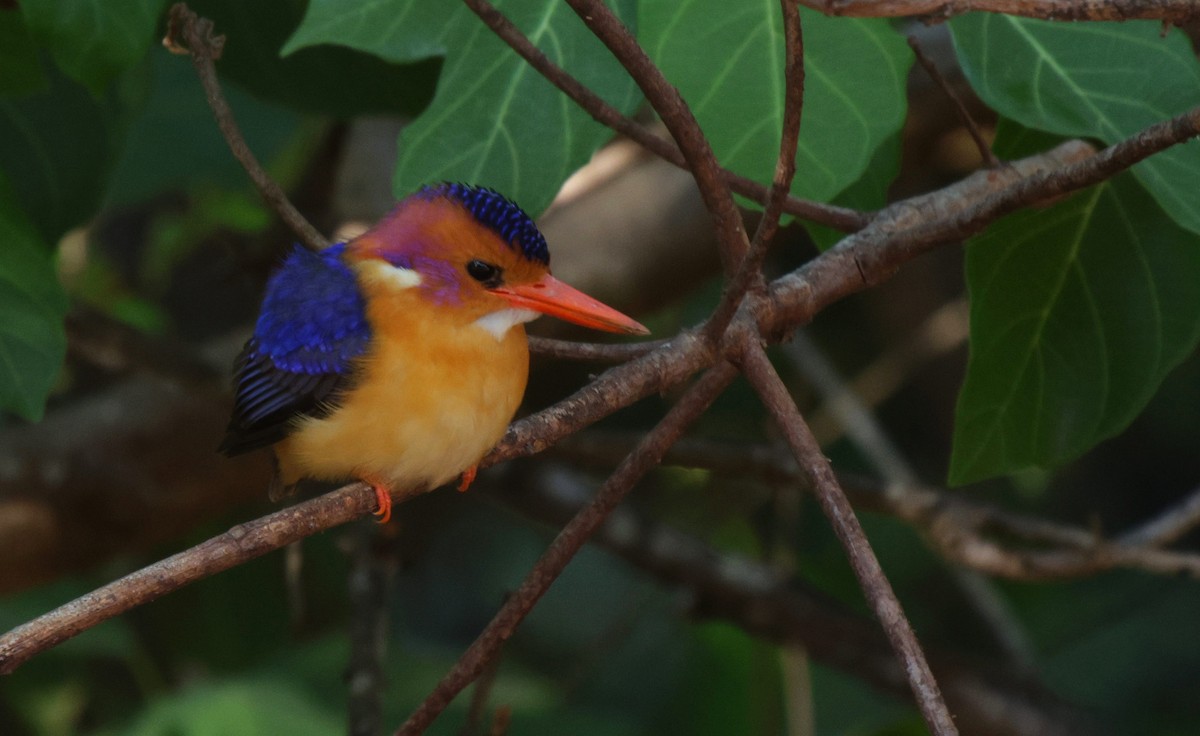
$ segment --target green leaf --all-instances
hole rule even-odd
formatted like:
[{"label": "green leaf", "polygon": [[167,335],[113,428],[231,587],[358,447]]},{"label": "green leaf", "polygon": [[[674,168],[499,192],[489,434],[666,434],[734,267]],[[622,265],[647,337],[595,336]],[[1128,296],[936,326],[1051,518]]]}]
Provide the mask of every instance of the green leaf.
[{"label": "green leaf", "polygon": [[154,39],[160,13],[165,4],[164,0],[21,0],[20,5],[34,37],[49,49],[57,62],[70,76],[85,85],[98,97],[119,73],[135,64],[144,56]]},{"label": "green leaf", "polygon": [[0,176],[0,272],[0,375],[0,409],[11,411],[30,421],[38,421],[42,416],[45,400],[59,371],[65,355],[66,340],[63,322],[67,308],[67,299],[57,279],[46,242],[40,238],[34,226],[19,209],[8,182]]},{"label": "green leaf", "polygon": [[50,73],[50,89],[46,93],[15,99],[0,98],[0,169],[15,178],[10,182],[23,209],[34,223],[44,241],[53,243],[66,231],[92,216],[100,200],[111,163],[117,137],[113,111],[108,104],[99,102],[82,87],[57,73]]},{"label": "green leaf", "polygon": [[360,3],[349,7],[341,0],[310,0],[302,23],[283,47],[282,55],[287,56],[301,49],[322,44],[343,43],[347,46],[374,54],[391,62],[408,63],[428,58],[445,56],[447,52],[445,41],[447,5],[442,3],[405,0],[382,3]]},{"label": "green leaf", "polygon": [[[273,2],[246,2],[242,0],[196,0],[190,4],[196,12],[214,21],[217,32],[226,36],[226,45],[218,69],[221,76],[237,82],[258,97],[305,112],[344,117],[372,114],[414,115],[424,108],[432,97],[439,66],[435,59],[402,65],[388,62],[364,53],[335,37],[313,41],[333,45],[299,49],[289,45],[287,58],[281,58],[280,49],[301,23],[307,4],[305,0],[277,0]],[[340,3],[343,12],[360,4]]]},{"label": "green leaf", "polygon": [[230,734],[288,734],[292,736],[325,736],[342,731],[342,718],[337,714],[313,704],[311,696],[284,679],[257,679],[225,680],[218,684],[201,686],[155,701],[126,733],[130,736],[226,736]]},{"label": "green leaf", "polygon": [[782,709],[781,685],[777,651],[733,626],[722,623],[706,623],[694,627],[695,642],[686,667],[686,676],[677,693],[677,702],[663,715],[668,722],[654,732],[692,734],[699,736],[714,736],[730,734],[763,734],[778,733]]},{"label": "green leaf", "polygon": [[[390,0],[362,5],[349,14],[333,0],[314,0],[304,24],[286,49],[317,43],[339,43],[397,61],[444,53],[447,57],[434,99],[428,110],[402,132],[394,188],[401,197],[422,184],[439,180],[458,180],[495,187],[536,215],[548,205],[564,180],[612,135],[543,78],[491,32],[471,11],[461,4],[449,5],[439,0]],[[553,60],[617,107],[629,113],[638,99],[632,81],[566,4],[553,0],[505,0],[495,5]],[[617,3],[627,21],[632,17],[628,0]]]},{"label": "green leaf", "polygon": [[[683,94],[708,137],[722,166],[758,181],[770,182],[777,159],[784,101],[783,40],[779,5],[772,0],[732,4],[718,0],[654,0],[640,4],[640,39],[647,52]],[[901,129],[906,113],[906,80],[913,53],[885,20],[832,18],[802,8],[806,81],[794,194],[827,201],[862,176],[879,146]]]},{"label": "green leaf", "polygon": [[[816,734],[851,734],[885,736],[902,736],[907,733],[928,734],[927,730],[921,726],[915,709],[873,688],[863,680],[841,671],[810,662],[814,708],[816,719]],[[904,727],[910,721],[917,721],[911,729]]]},{"label": "green leaf", "polygon": [[[898,133],[883,141],[877,149],[869,165],[860,178],[831,200],[836,204],[864,211],[868,211],[881,208],[886,204],[888,190],[899,172],[903,146],[902,136]],[[807,227],[814,242],[821,251],[828,249],[845,237],[846,233],[809,222]]]},{"label": "green leaf", "polygon": [[971,300],[971,339],[967,375],[958,401],[950,480],[956,485],[1027,467],[1060,464],[1119,431],[1144,407],[1167,372],[1195,348],[1200,329],[1200,239],[1168,219],[1134,179],[1126,175],[1078,194],[1048,209],[1024,211],[1001,220],[967,246],[966,271]]},{"label": "green leaf", "polygon": [[[231,153],[217,126],[205,100],[203,90],[190,63],[172,54],[155,53],[147,66],[148,97],[138,116],[131,121],[127,142],[116,163],[106,201],[107,206],[121,206],[140,201],[169,189],[204,183],[237,189],[248,189],[249,181],[246,174]],[[301,119],[295,114],[259,100],[232,86],[224,90],[249,146],[260,161],[269,163],[295,134]]]},{"label": "green leaf", "polygon": [[37,50],[22,14],[16,9],[7,9],[0,6],[0,94],[15,95],[33,92],[44,88],[46,81],[38,57]]},{"label": "green leaf", "polygon": [[[612,135],[508,48],[473,14],[461,6],[446,21],[449,52],[437,94],[428,111],[400,134],[400,154],[393,187],[400,196],[429,181],[460,180],[493,187],[518,201],[534,215],[543,211],[567,177],[587,160]],[[557,0],[509,0],[497,5],[556,63],[575,74],[584,84],[626,113],[631,112],[638,97],[634,83],[569,8]]]},{"label": "green leaf", "polygon": [[[1151,125],[1200,104],[1200,68],[1187,37],[1176,28],[1163,35],[1163,26],[1155,22],[1129,22],[1118,24],[1048,22],[997,14],[966,14],[950,21],[961,64],[976,93],[996,111],[1027,126],[1064,135],[1098,138],[1106,144],[1116,143]],[[1200,233],[1200,201],[1193,195],[1200,186],[1200,142],[1175,146],[1133,167],[1134,174],[1172,218],[1191,231]]]}]

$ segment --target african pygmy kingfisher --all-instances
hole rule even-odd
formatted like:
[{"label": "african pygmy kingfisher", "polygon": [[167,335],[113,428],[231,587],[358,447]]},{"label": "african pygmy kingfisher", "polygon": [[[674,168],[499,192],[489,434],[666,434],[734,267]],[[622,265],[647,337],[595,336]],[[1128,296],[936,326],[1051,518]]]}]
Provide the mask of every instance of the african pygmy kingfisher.
[{"label": "african pygmy kingfisher", "polygon": [[478,462],[499,441],[522,399],[527,379],[529,355],[523,324],[543,313],[605,331],[648,334],[644,326],[550,276],[547,244],[532,219],[514,203],[491,189],[446,182],[424,188],[400,202],[381,222],[360,236],[316,253],[297,246],[269,280],[256,328],[235,363],[235,408],[220,452],[233,455],[268,446],[275,448],[276,472],[271,487],[272,499],[286,494],[303,478],[332,481],[358,478],[374,486],[381,521],[390,517],[391,492],[434,488],[461,474],[460,491],[472,482]]}]

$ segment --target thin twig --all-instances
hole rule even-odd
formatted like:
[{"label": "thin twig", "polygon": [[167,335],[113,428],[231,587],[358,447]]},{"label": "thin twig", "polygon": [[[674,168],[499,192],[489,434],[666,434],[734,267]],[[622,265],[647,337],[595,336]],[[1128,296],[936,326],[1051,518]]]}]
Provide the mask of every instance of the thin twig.
[{"label": "thin twig", "polygon": [[915,472],[884,432],[882,427],[871,413],[841,378],[832,364],[802,329],[781,349],[813,388],[820,399],[877,473],[890,483],[912,485],[918,482]]},{"label": "thin twig", "polygon": [[[465,4],[499,37],[541,74],[596,120],[616,132],[629,138],[661,158],[680,168],[687,168],[687,161],[676,146],[652,132],[648,127],[624,115],[551,60],[539,49],[509,20],[487,0],[464,0]],[[789,214],[845,232],[852,232],[866,225],[870,218],[867,214],[848,208],[787,196],[782,209]],[[721,168],[720,173],[734,191],[765,206],[769,199],[769,189],[761,184]]]},{"label": "thin twig", "polygon": [[951,736],[958,732],[915,635],[827,459],[816,442],[761,345],[753,340],[745,340],[741,359],[743,371],[781,430],[802,471],[807,477],[822,508],[846,551],[867,600],[904,665],[905,673],[927,725],[935,736]]},{"label": "thin twig", "polygon": [[164,46],[176,53],[188,53],[204,88],[207,100],[219,127],[233,154],[241,164],[266,202],[310,250],[321,250],[329,246],[329,242],[296,209],[276,182],[268,175],[249,148],[238,127],[218,81],[214,61],[220,58],[225,40],[223,36],[213,34],[213,24],[209,19],[200,18],[181,1],[171,8]]},{"label": "thin twig", "polygon": [[[1132,569],[1158,575],[1186,575],[1200,580],[1200,553],[1166,550],[1155,545],[1159,532],[1170,531],[1169,539],[1200,527],[1200,489],[1146,523],[1107,541],[1093,531],[1010,511],[951,492],[922,485],[897,485],[853,474],[838,474],[838,480],[856,508],[892,516],[922,532],[935,551],[954,564],[990,575],[1026,581],[1084,577],[1115,569]],[[791,458],[764,444],[737,446],[707,440],[685,439],[676,444],[664,457],[663,464],[702,469],[737,478],[754,478],[770,484],[808,482]],[[593,432],[561,444],[557,452],[578,464],[610,465],[629,451],[635,440],[633,436]],[[1030,548],[1015,545],[1022,539]]]},{"label": "thin twig", "polygon": [[982,133],[978,125],[959,96],[941,73],[934,62],[924,52],[915,36],[910,35],[906,38],[918,61],[930,77],[952,103],[962,123],[971,136],[987,168],[995,168],[1001,165],[1000,161],[995,155]]},{"label": "thin twig", "polygon": [[[846,431],[847,435],[896,496],[905,495],[919,483],[918,475],[876,418],[843,380],[831,362],[804,332],[800,330],[793,340],[782,347],[784,351]],[[959,565],[946,565],[948,573],[1011,660],[1026,668],[1035,662],[1034,648],[1022,623],[993,583],[977,571]]]},{"label": "thin twig", "polygon": [[874,17],[894,17],[921,16],[939,20],[944,20],[966,12],[977,11],[1061,21],[1121,21],[1137,19],[1156,20],[1178,24],[1183,23],[1200,15],[1200,9],[1193,0],[799,0],[807,7],[833,16]]},{"label": "thin twig", "polygon": [[763,288],[761,267],[769,246],[778,229],[783,203],[789,193],[796,171],[796,156],[804,98],[804,82],[805,78],[803,34],[799,10],[794,0],[781,0],[785,48],[785,69],[783,111],[779,149],[770,194],[747,253],[734,276],[727,280],[721,299],[703,329],[710,339],[715,339],[722,334],[732,319],[747,290],[753,286]]},{"label": "thin twig", "polygon": [[189,343],[167,336],[151,336],[127,323],[86,305],[76,304],[67,315],[65,324],[69,351],[72,356],[107,370],[121,373],[143,371],[166,378],[179,385],[193,389],[207,389],[226,386],[226,376]]},{"label": "thin twig", "polygon": [[1173,543],[1186,534],[1195,530],[1200,524],[1200,486],[1193,490],[1180,502],[1146,522],[1120,536],[1119,540],[1122,544],[1132,546],[1163,546]]},{"label": "thin twig", "polygon": [[[969,308],[965,297],[960,297],[941,306],[926,318],[918,328],[887,348],[866,367],[849,379],[847,389],[857,402],[869,410],[880,406],[925,365],[965,345],[969,330]],[[822,446],[827,446],[840,437],[844,430],[835,415],[839,413],[840,393],[828,398],[809,415],[809,426]],[[796,338],[804,340],[803,333],[799,333]]]},{"label": "thin twig", "polygon": [[512,715],[512,708],[506,705],[498,707],[494,713],[492,723],[489,732],[489,736],[506,736],[511,723]]},{"label": "thin twig", "polygon": [[397,732],[397,736],[414,736],[422,733],[466,685],[479,676],[485,666],[592,534],[644,474],[657,465],[668,448],[708,407],[736,375],[736,369],[725,362],[705,373],[680,399],[657,425],[639,443],[597,492],[593,500],[564,527],[518,588],[449,672]]},{"label": "thin twig", "polygon": [[609,49],[639,87],[678,145],[698,186],[700,194],[712,218],[720,246],[720,254],[725,273],[731,276],[748,251],[749,243],[742,222],[742,218],[708,141],[682,96],[650,59],[629,30],[601,0],[566,0],[586,25]]},{"label": "thin twig", "polygon": [[509,459],[541,452],[563,438],[643,398],[680,385],[697,372],[713,365],[717,360],[709,343],[699,339],[692,333],[679,333],[666,345],[640,357],[609,369],[574,394],[528,418],[513,423],[498,446],[480,462],[481,469]]},{"label": "thin twig", "polygon": [[769,197],[753,238],[747,264],[760,263],[766,248],[777,232],[784,202],[789,194],[796,171],[796,155],[803,111],[805,82],[804,47],[801,18],[796,0],[780,0],[784,40],[784,99],[779,148]]},{"label": "thin twig", "polygon": [[[1199,108],[1145,129],[1129,139],[1093,155],[1091,148],[1080,141],[1066,143],[1051,151],[1014,162],[996,171],[980,172],[941,190],[889,206],[862,232],[851,236],[794,272],[775,281],[733,322],[776,341],[835,301],[886,280],[900,265],[941,243],[954,242],[990,223],[988,218],[1102,181],[1153,153],[1196,136],[1200,129]],[[562,438],[646,396],[671,389],[719,359],[709,343],[685,332],[648,354],[611,369],[567,399],[513,425],[499,446],[484,461],[488,464],[544,450]],[[199,551],[202,546],[171,558],[179,569],[159,582],[152,595],[143,595],[140,583],[103,588],[42,619],[0,636],[0,672],[11,671],[17,664],[92,625],[207,574],[239,563],[232,558],[225,567],[213,568]],[[273,517],[277,538],[289,540],[321,531],[360,514],[341,517]],[[354,494],[364,513],[374,509],[374,495],[357,483],[336,492]],[[98,616],[87,615],[88,607],[97,606]]]},{"label": "thin twig", "polygon": [[350,654],[346,676],[348,692],[348,736],[376,736],[382,732],[384,695],[386,688],[383,663],[387,650],[390,592],[396,566],[391,556],[376,549],[380,526],[372,522],[360,521],[351,531],[351,567],[348,577],[349,602],[351,607]]},{"label": "thin twig", "polygon": [[531,353],[564,360],[591,361],[614,363],[622,363],[645,355],[670,343],[672,339],[665,339],[632,343],[590,343],[567,341],[535,336],[528,336],[528,343]]},{"label": "thin twig", "polygon": [[480,729],[491,692],[496,682],[499,672],[502,653],[499,649],[487,664],[475,683],[464,725],[460,732],[459,736],[476,736],[480,733]]},{"label": "thin twig", "polygon": [[[690,614],[697,618],[725,620],[753,635],[785,647],[802,645],[817,662],[843,671],[897,698],[912,697],[898,660],[877,624],[777,567],[718,549],[679,529],[639,514],[630,504],[615,510],[592,540],[674,590],[686,591]],[[1013,672],[993,661],[980,662],[934,648],[926,652],[963,733],[997,736],[1095,736],[1105,732],[1023,672]],[[503,502],[523,514],[545,524],[560,525],[590,499],[591,488],[573,466],[540,465],[530,480],[503,485],[497,492]],[[724,447],[720,442],[684,439],[686,445]]]}]

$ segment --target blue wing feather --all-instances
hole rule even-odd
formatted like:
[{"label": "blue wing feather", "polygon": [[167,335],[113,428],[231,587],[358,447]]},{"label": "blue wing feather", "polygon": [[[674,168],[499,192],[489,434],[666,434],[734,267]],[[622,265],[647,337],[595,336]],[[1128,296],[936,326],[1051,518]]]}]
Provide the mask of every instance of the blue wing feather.
[{"label": "blue wing feather", "polygon": [[326,414],[339,393],[344,392],[352,383],[356,359],[366,351],[372,335],[365,314],[365,305],[354,274],[342,259],[345,244],[339,244],[317,254],[297,246],[269,281],[254,335],[245,345],[235,364],[235,408],[220,451],[230,456],[269,445],[285,438],[297,416],[320,416]]}]

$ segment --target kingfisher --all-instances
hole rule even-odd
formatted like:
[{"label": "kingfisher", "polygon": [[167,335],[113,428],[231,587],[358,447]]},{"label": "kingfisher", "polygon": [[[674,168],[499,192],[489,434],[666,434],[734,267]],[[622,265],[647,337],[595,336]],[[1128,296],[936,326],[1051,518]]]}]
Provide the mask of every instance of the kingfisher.
[{"label": "kingfisher", "polygon": [[293,491],[299,480],[362,480],[374,488],[381,523],[390,517],[392,492],[430,490],[459,476],[462,491],[473,481],[479,461],[500,440],[523,398],[530,360],[524,325],[543,313],[598,330],[648,335],[645,326],[550,276],[548,245],[531,218],[512,201],[492,189],[458,183],[425,186],[402,201],[374,227],[357,237],[316,252],[296,246],[269,280],[255,330],[235,362],[235,406],[220,452],[230,456],[266,447],[274,450],[275,470],[269,491],[274,501]]}]

